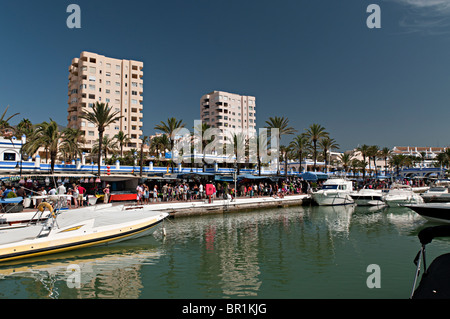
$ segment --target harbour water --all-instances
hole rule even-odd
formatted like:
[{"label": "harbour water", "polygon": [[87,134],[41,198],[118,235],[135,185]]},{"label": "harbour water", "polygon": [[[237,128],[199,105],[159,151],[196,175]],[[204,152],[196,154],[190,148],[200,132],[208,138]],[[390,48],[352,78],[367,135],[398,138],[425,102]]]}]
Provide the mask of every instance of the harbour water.
[{"label": "harbour water", "polygon": [[[350,206],[321,207],[300,206],[294,207],[173,219],[165,222],[166,237],[159,231],[155,235],[108,246],[92,248],[48,256],[0,266],[0,299],[81,298],[160,299],[209,298],[314,299],[318,298],[387,299],[407,299],[410,295],[415,269],[413,260],[420,247],[417,234],[422,228],[432,225],[408,208],[396,208],[372,209]],[[427,246],[428,263],[437,256],[450,251],[450,239],[437,239]],[[368,265],[379,265],[379,288],[369,288],[366,281],[372,272],[368,270]]]}]

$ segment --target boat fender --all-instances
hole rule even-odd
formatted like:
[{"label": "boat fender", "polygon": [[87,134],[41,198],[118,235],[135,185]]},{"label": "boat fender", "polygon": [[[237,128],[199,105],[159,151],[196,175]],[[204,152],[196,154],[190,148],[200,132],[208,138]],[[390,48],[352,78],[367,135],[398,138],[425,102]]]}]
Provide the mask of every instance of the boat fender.
[{"label": "boat fender", "polygon": [[56,217],[55,216],[53,212],[53,207],[47,202],[43,202],[39,204],[37,208],[40,212],[44,212],[45,208],[47,208],[50,212],[52,215],[52,217]]}]

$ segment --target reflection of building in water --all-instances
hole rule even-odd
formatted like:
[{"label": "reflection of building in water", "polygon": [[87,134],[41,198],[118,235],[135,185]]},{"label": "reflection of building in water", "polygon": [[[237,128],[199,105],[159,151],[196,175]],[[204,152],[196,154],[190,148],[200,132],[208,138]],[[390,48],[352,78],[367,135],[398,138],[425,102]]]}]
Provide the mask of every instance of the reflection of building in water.
[{"label": "reflection of building in water", "polygon": [[[220,244],[224,247],[219,247],[221,262],[221,287],[224,294],[236,296],[256,296],[261,285],[259,264],[258,257],[259,250],[258,241],[258,234],[259,232],[258,221],[250,220],[245,220],[230,219],[227,228],[228,231],[224,235]],[[238,222],[240,225],[234,225],[233,222]]]}]

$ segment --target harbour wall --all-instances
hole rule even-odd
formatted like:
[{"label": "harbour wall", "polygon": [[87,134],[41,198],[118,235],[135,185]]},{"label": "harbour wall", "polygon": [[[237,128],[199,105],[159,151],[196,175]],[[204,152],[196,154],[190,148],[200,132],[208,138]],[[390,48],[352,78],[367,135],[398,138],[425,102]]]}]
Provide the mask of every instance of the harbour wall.
[{"label": "harbour wall", "polygon": [[169,213],[170,217],[174,218],[214,214],[221,214],[229,212],[235,212],[256,210],[274,208],[298,206],[309,204],[311,200],[309,195],[292,195],[282,198],[277,198],[269,197],[237,199],[235,201],[225,200],[214,200],[210,203],[208,200],[204,201],[176,203],[151,204],[153,210]]}]

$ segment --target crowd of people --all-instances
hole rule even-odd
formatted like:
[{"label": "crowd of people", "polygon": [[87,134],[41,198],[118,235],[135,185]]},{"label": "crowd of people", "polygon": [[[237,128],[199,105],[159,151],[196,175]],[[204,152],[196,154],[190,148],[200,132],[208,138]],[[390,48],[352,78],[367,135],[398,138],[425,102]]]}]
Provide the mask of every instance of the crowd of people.
[{"label": "crowd of people", "polygon": [[205,182],[203,183],[195,182],[197,183],[163,183],[162,185],[154,184],[150,186],[144,183],[138,185],[136,189],[137,197],[138,204],[148,204],[158,202],[187,201],[203,200],[209,198],[206,192],[206,184],[212,184],[214,192],[210,195],[212,199],[222,199],[240,197],[248,197],[250,198],[268,196],[275,197],[283,197],[290,194],[306,194],[312,189],[308,182],[298,179],[299,180],[290,180],[279,182],[255,182],[239,183],[235,189],[234,184],[230,184],[226,182],[210,183]]},{"label": "crowd of people", "polygon": [[20,197],[25,198],[28,196],[36,196],[36,200],[34,206],[36,207],[43,201],[45,196],[60,195],[66,195],[67,203],[68,208],[75,208],[82,207],[86,205],[86,196],[87,192],[86,188],[79,184],[74,183],[67,189],[64,183],[60,183],[57,187],[53,186],[48,187],[42,186],[35,186],[31,185],[30,188],[22,186],[17,187],[9,185],[10,186],[3,185],[0,189],[0,198],[4,199],[9,198]]}]

